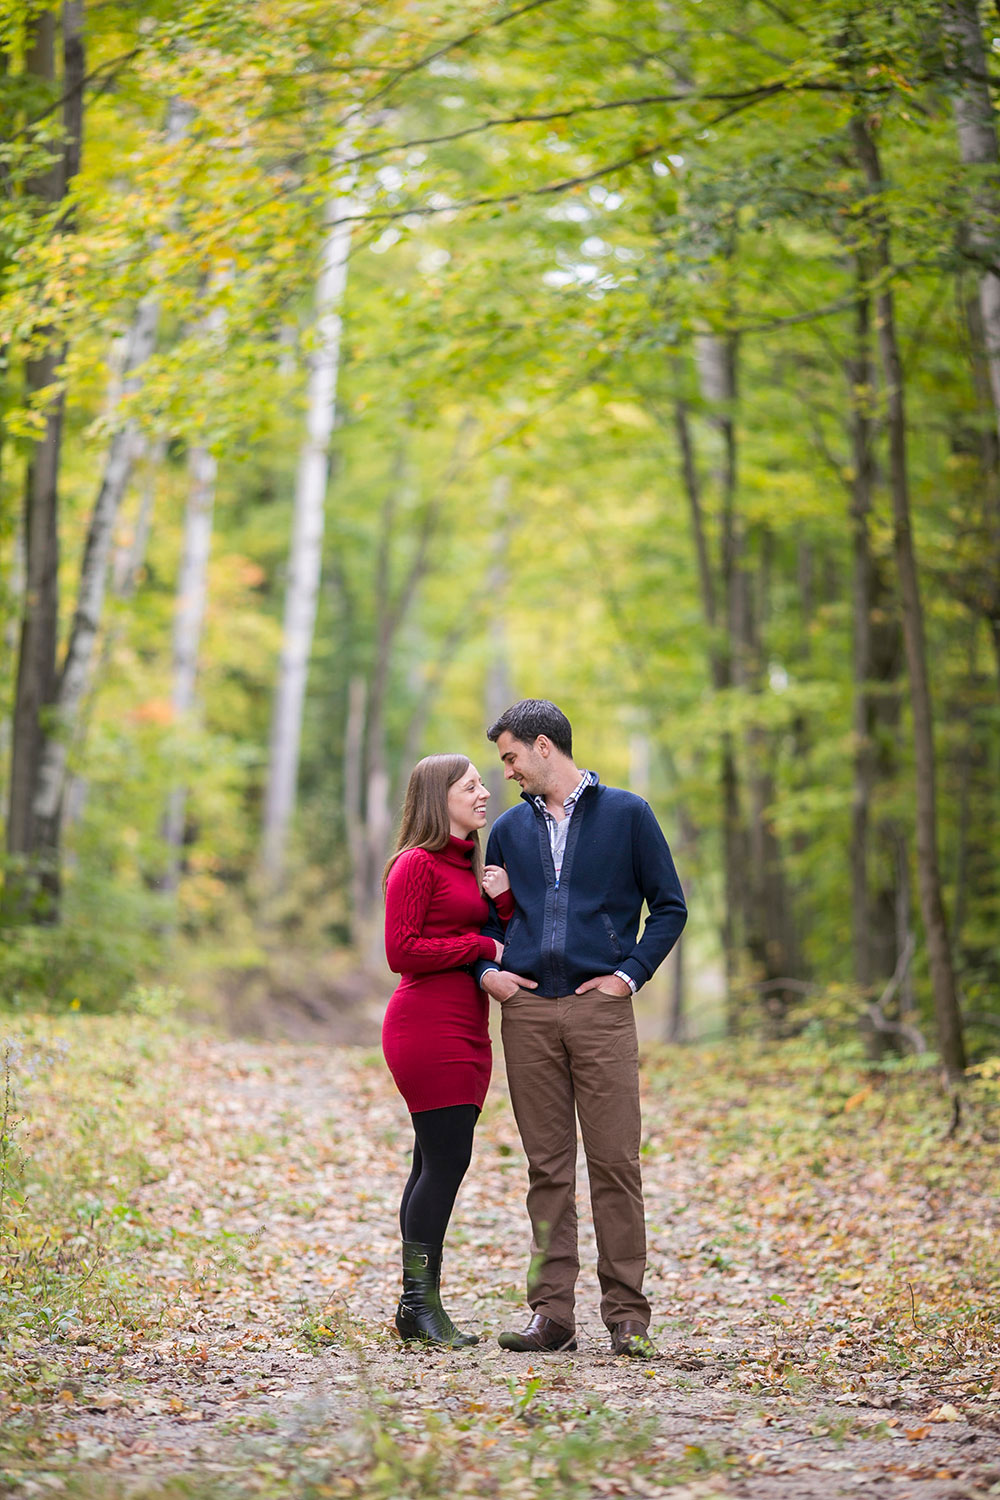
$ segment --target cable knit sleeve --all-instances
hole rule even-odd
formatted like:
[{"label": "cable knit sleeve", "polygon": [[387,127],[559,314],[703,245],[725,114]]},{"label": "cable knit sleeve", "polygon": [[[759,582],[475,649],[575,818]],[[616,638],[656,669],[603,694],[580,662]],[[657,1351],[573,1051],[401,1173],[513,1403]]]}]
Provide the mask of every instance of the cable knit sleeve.
[{"label": "cable knit sleeve", "polygon": [[429,937],[423,935],[435,881],[433,859],[419,848],[402,854],[390,870],[386,892],[385,943],[388,965],[392,972],[418,974],[460,967],[486,957],[493,958],[495,953],[494,941],[480,937],[478,930],[458,935]]}]

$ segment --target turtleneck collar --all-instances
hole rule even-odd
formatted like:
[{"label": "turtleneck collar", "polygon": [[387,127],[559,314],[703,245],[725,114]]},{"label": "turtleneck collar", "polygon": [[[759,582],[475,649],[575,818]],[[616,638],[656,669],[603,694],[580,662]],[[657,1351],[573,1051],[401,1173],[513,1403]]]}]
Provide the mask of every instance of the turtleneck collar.
[{"label": "turtleneck collar", "polygon": [[452,863],[462,866],[468,866],[476,844],[472,838],[460,838],[454,835],[449,835],[447,844],[438,853]]}]

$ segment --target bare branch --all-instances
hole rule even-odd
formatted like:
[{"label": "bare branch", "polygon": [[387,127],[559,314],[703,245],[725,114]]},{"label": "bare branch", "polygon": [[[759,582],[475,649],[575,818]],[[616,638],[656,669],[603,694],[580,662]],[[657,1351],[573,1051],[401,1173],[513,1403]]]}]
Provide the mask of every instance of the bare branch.
[{"label": "bare branch", "polygon": [[437,60],[524,15],[550,4],[555,0],[528,0],[525,4],[496,18],[482,27],[472,29],[440,45],[413,62],[400,68],[391,79],[364,100],[359,102],[340,122],[342,126],[357,116],[368,112],[374,104],[382,100],[404,79],[424,69]]},{"label": "bare branch", "polygon": [[440,134],[394,142],[358,154],[355,161],[366,162],[394,152],[427,146],[450,143],[494,129],[506,128],[522,124],[542,124],[562,121],[584,115],[663,104],[733,103],[745,106],[764,101],[788,92],[846,92],[844,86],[835,81],[814,81],[798,83],[777,83],[734,92],[706,92],[695,94],[689,89],[670,93],[656,93],[595,102],[588,101],[554,110],[517,113],[506,116],[496,116]]},{"label": "bare branch", "polygon": [[888,1020],[884,1014],[884,1009],[890,1002],[903,981],[915,950],[915,937],[910,933],[899,956],[894,972],[878,1000],[866,1007],[866,1014],[874,1029],[881,1034],[898,1036],[907,1042],[915,1054],[924,1054],[928,1051],[927,1043],[921,1032],[910,1023]]}]

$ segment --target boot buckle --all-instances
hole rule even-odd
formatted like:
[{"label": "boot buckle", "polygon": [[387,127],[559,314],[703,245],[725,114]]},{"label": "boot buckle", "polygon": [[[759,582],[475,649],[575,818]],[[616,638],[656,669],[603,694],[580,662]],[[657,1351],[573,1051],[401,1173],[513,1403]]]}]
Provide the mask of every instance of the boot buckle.
[{"label": "boot buckle", "polygon": [[427,1269],[429,1265],[429,1255],[426,1253],[419,1253],[413,1256],[413,1263],[415,1267]]}]

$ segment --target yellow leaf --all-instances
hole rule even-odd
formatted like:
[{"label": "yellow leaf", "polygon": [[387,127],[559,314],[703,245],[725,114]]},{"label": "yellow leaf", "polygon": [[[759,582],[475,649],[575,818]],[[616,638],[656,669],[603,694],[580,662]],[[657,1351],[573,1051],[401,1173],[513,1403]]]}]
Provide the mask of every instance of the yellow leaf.
[{"label": "yellow leaf", "polygon": [[928,1420],[933,1423],[948,1423],[964,1421],[965,1417],[955,1406],[949,1403],[944,1403],[933,1410],[930,1414]]}]

